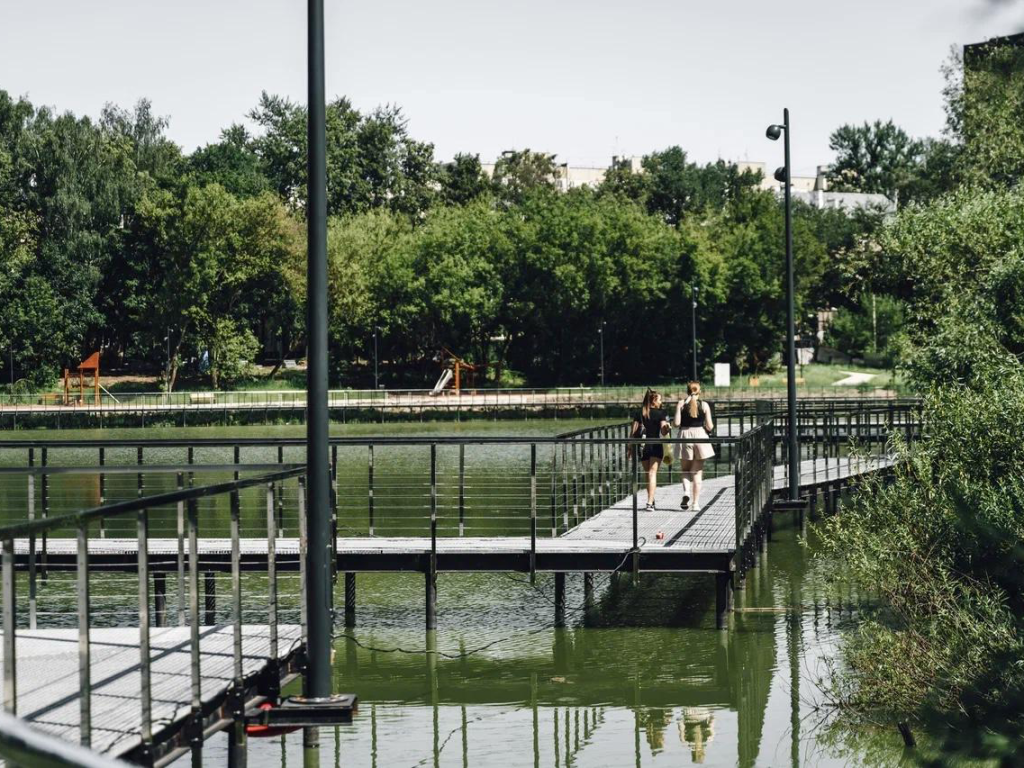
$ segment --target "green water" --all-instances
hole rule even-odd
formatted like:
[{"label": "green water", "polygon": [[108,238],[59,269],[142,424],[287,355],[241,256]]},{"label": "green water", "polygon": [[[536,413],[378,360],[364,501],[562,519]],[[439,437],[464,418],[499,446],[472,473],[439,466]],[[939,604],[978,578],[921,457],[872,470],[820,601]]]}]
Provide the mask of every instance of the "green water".
[{"label": "green water", "polygon": [[[423,574],[359,574],[357,590],[357,626],[347,634],[339,625],[334,669],[336,690],[359,694],[360,709],[351,725],[321,730],[320,766],[640,766],[701,764],[714,766],[857,765],[867,762],[898,763],[902,751],[895,734],[852,746],[837,743],[821,723],[819,685],[852,618],[847,605],[825,595],[827,564],[814,559],[815,537],[783,522],[760,565],[749,574],[727,631],[714,629],[712,577],[643,574],[637,586],[629,575],[595,577],[595,606],[585,611],[581,576],[567,578],[568,629],[553,629],[553,578],[541,575],[533,586],[524,575],[441,574],[438,579],[438,631],[431,637],[425,632]],[[528,486],[528,447],[473,447],[466,456],[467,533],[524,532],[523,492]],[[400,448],[376,454],[378,533],[423,533],[427,475],[423,448]],[[550,436],[588,423],[548,422],[356,425],[336,429],[335,434],[473,434]],[[339,453],[339,514],[343,525],[365,530],[366,447]],[[302,436],[302,427],[66,432],[60,437],[157,437]],[[248,742],[252,766],[300,766],[314,764],[297,734]],[[76,507],[99,494],[96,475],[53,476],[50,489],[51,513]],[[130,622],[132,589],[128,578],[97,584],[104,623]],[[455,487],[457,453],[440,451],[440,507],[445,533],[457,534]],[[51,622],[73,621],[70,585],[53,576],[39,605]],[[23,518],[24,476],[13,475],[0,482],[5,519]],[[266,579],[247,575],[246,619],[258,621]],[[298,582],[293,575],[282,578],[283,621],[298,618]],[[95,464],[95,450],[51,451],[50,464]],[[260,535],[260,499],[255,495],[242,506],[248,535]],[[137,493],[134,473],[108,480],[106,498]],[[207,533],[226,530],[227,508],[217,503],[202,518]],[[205,764],[226,765],[226,740],[222,734],[206,744]],[[184,448],[146,455],[146,463],[183,461]],[[175,476],[146,475],[146,493],[175,485]],[[210,450],[201,460],[231,462],[231,447]],[[0,464],[22,463],[24,456],[0,450]],[[277,460],[270,448],[242,460]],[[107,462],[135,460],[133,449],[119,457],[108,451]]]}]

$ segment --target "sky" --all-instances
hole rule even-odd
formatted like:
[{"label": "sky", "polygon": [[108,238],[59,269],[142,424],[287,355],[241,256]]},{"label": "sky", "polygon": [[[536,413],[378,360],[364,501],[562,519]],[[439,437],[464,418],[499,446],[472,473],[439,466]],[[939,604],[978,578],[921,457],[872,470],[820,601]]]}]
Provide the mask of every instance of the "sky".
[{"label": "sky", "polygon": [[[435,144],[435,157],[446,161],[459,152],[478,154],[485,163],[507,148],[546,151],[573,165],[606,166],[612,156],[642,155],[678,144],[696,161],[747,160],[781,164],[782,147],[765,139],[764,128],[791,110],[794,173],[807,174],[832,159],[827,137],[840,124],[890,118],[914,136],[939,135],[944,122],[941,67],[952,47],[1024,30],[1024,2],[1016,0],[724,0],[514,0],[325,0],[327,96],[346,95],[360,111],[391,103],[403,108],[412,137]],[[306,4],[300,0],[0,0],[0,88],[38,104],[95,116],[106,102],[128,107],[144,96],[170,121],[168,135],[187,151],[217,140],[222,127],[245,120],[263,90],[305,102]]]}]

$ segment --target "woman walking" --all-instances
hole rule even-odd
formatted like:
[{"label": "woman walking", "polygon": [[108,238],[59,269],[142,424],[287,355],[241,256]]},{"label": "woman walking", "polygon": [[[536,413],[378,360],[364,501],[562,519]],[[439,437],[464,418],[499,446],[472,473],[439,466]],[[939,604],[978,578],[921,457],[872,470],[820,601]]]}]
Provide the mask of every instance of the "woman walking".
[{"label": "woman walking", "polygon": [[[658,392],[648,389],[644,397],[641,410],[635,415],[632,425],[631,434],[634,438],[641,437],[647,440],[659,440],[663,435],[667,435],[671,430],[667,414],[661,409],[662,397]],[[647,475],[647,503],[645,511],[654,511],[658,469],[664,457],[664,445],[659,442],[645,442],[640,457],[643,468]],[[630,446],[630,453],[635,450],[635,446]]]},{"label": "woman walking", "polygon": [[687,388],[688,394],[687,398],[678,404],[675,411],[674,424],[679,430],[677,437],[683,441],[674,447],[679,463],[679,468],[683,484],[682,509],[692,508],[693,511],[699,511],[699,500],[703,476],[703,468],[705,460],[714,456],[715,452],[711,444],[704,442],[687,442],[685,441],[705,439],[714,428],[710,405],[700,397],[700,384],[694,381],[689,383]]}]

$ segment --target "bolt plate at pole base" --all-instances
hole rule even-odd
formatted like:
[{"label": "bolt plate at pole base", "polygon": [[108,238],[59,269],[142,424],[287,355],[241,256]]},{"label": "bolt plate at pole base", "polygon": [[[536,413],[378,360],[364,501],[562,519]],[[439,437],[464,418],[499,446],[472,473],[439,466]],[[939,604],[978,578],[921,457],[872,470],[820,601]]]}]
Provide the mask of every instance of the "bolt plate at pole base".
[{"label": "bolt plate at pole base", "polygon": [[267,709],[251,709],[246,713],[245,720],[247,724],[275,727],[313,727],[346,723],[351,722],[354,713],[358,707],[358,697],[353,694],[336,694],[328,697],[317,698],[297,696],[290,697],[282,701],[278,706]]}]

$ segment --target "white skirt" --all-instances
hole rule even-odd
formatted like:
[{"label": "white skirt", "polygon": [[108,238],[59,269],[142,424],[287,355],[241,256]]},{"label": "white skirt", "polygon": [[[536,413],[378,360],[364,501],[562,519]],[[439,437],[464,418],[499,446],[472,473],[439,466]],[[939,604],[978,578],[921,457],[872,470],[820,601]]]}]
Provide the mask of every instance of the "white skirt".
[{"label": "white skirt", "polygon": [[[715,452],[711,443],[698,443],[682,442],[673,446],[674,454],[677,459],[683,460],[706,459],[713,457]],[[708,435],[703,427],[692,427],[688,428],[680,428],[677,436],[681,441],[707,439]]]}]

